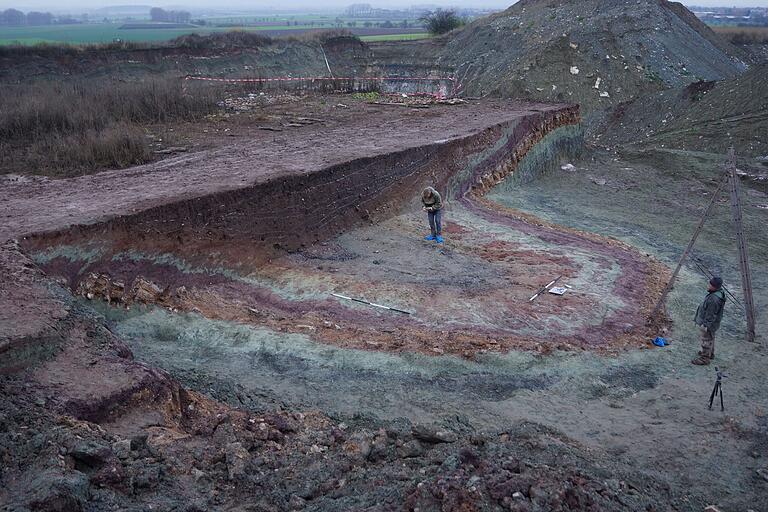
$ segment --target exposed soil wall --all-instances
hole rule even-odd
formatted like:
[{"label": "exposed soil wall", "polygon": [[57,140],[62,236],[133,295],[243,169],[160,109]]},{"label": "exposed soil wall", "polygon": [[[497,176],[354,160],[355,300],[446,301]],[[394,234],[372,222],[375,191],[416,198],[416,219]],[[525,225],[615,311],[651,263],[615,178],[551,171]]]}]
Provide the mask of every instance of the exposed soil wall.
[{"label": "exposed soil wall", "polygon": [[77,227],[60,232],[32,237],[24,243],[29,248],[64,243],[73,239],[104,239],[121,240],[130,245],[140,246],[146,242],[157,243],[167,249],[192,251],[202,243],[248,243],[251,250],[267,252],[274,248],[293,250],[314,242],[325,240],[351,228],[392,217],[428,183],[450,189],[450,195],[459,196],[471,190],[484,191],[513,172],[519,160],[545,135],[558,128],[579,123],[578,107],[564,107],[527,115],[519,120],[503,122],[472,135],[448,142],[440,141],[375,157],[357,159],[307,174],[274,178],[254,186],[171,203],[94,225]]},{"label": "exposed soil wall", "polygon": [[[561,158],[575,155],[582,145],[577,107],[539,109],[448,141],[426,142],[420,146],[332,165],[309,173],[278,176],[253,186],[176,201],[132,215],[30,238],[23,244],[49,273],[65,277],[76,294],[128,307],[134,304],[157,304],[173,311],[200,313],[207,318],[259,325],[283,332],[306,333],[324,344],[381,351],[449,353],[469,358],[482,351],[534,350],[546,353],[554,348],[609,352],[643,344],[650,333],[643,327],[650,303],[666,273],[652,260],[615,241],[558,228],[503,208],[480,196],[521,171],[527,181],[559,164]],[[424,244],[419,192],[430,183],[444,194],[447,245]],[[332,297],[331,293],[342,293],[404,308],[413,316],[386,315],[372,319],[370,310],[355,308]],[[579,290],[557,299],[543,298],[534,304],[527,300],[544,284],[560,274]],[[449,323],[436,344],[433,333],[447,318]]]},{"label": "exposed soil wall", "polygon": [[90,79],[102,77],[109,80],[124,79],[143,79],[165,73],[176,76],[190,74],[217,75],[229,77],[328,76],[325,57],[336,76],[367,76],[371,52],[366,44],[355,38],[337,37],[321,42],[317,40],[302,41],[283,39],[270,40],[266,37],[261,44],[243,45],[228,45],[221,47],[170,47],[126,49],[94,49],[73,47],[29,48],[16,51],[10,50],[0,54],[0,83],[13,83],[55,79]]}]

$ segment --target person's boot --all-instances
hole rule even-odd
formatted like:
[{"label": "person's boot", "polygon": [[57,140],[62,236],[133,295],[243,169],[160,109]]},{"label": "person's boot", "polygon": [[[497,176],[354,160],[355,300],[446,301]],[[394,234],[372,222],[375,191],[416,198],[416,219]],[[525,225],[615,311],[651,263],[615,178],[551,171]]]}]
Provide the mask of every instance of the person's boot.
[{"label": "person's boot", "polygon": [[434,235],[431,234],[424,237],[424,240],[428,241],[432,241],[435,240],[435,235]]},{"label": "person's boot", "polygon": [[711,361],[710,358],[704,355],[699,355],[699,356],[691,361],[692,364],[697,365],[703,365],[701,366],[709,365]]},{"label": "person's boot", "polygon": [[437,235],[435,238],[435,239],[438,244],[442,244],[444,241],[443,237],[441,235]]},{"label": "person's boot", "polygon": [[[699,355],[700,357],[705,355],[705,353],[703,350],[699,350],[697,353],[698,357]],[[707,357],[711,360],[714,360],[715,358],[714,351]]]}]

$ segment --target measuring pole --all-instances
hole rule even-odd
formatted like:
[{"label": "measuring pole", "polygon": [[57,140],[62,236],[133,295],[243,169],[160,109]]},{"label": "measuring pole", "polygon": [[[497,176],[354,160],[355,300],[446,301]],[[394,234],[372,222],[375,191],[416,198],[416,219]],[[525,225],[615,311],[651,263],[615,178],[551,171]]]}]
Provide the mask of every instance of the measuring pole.
[{"label": "measuring pole", "polygon": [[730,148],[728,156],[727,171],[730,187],[732,216],[735,228],[739,255],[739,261],[746,314],[747,326],[747,341],[751,342],[755,342],[755,312],[752,291],[751,276],[746,238],[744,232],[743,225],[739,178],[737,173],[736,160],[734,149]]},{"label": "measuring pole", "polygon": [[688,245],[684,251],[672,275],[656,305],[650,315],[649,319],[654,319],[663,306],[669,293],[673,287],[676,278],[702,230],[705,223],[716,201],[725,185],[729,180],[727,175],[723,175],[720,182],[699,222],[699,223]]}]

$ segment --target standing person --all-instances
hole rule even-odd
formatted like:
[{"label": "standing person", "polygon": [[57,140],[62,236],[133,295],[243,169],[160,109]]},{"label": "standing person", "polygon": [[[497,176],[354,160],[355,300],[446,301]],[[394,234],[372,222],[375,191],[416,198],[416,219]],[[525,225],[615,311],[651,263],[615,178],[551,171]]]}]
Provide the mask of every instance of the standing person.
[{"label": "standing person", "polygon": [[440,194],[432,187],[428,187],[423,190],[422,198],[423,208],[428,214],[428,219],[431,231],[431,234],[426,236],[425,240],[431,241],[433,240],[439,243],[443,243],[443,239],[441,235],[442,200]]},{"label": "standing person", "polygon": [[725,295],[722,289],[723,281],[721,277],[713,277],[709,282],[708,293],[703,302],[696,311],[695,322],[700,328],[701,332],[701,341],[702,349],[698,353],[698,357],[690,361],[696,365],[708,365],[714,357],[714,352],[715,334],[719,327],[723,314],[725,302],[726,302]]}]

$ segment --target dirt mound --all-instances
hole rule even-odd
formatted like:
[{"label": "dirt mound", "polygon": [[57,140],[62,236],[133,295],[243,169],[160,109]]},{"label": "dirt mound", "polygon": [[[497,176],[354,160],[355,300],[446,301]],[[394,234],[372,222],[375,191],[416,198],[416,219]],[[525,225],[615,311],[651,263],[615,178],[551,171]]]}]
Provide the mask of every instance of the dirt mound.
[{"label": "dirt mound", "polygon": [[614,511],[661,510],[676,499],[664,483],[606,455],[585,448],[558,433],[532,423],[513,425],[500,435],[480,433],[466,427],[463,432],[401,422],[390,424],[367,422],[349,426],[317,413],[246,413],[203,401],[189,404],[205,423],[183,430],[162,424],[129,434],[66,416],[55,416],[21,388],[18,382],[6,381],[0,393],[0,454],[5,455],[0,498],[5,510],[67,511],[112,510],[201,511],[211,510],[288,511],[366,510],[371,511],[422,510]]},{"label": "dirt mound", "polygon": [[680,86],[699,80],[717,80],[733,77],[745,69],[740,51],[722,40],[682,6],[662,0],[635,0],[627,2],[608,0],[530,0],[520,2],[499,14],[476,21],[447,42],[441,60],[453,65],[468,95],[496,94],[580,103],[584,111],[594,111],[651,91]]},{"label": "dirt mound", "polygon": [[764,156],[768,153],[768,143],[763,135],[768,132],[768,65],[753,66],[747,73],[733,79],[716,82],[697,82],[686,87],[661,92],[618,107],[593,138],[598,144],[610,146],[629,144],[642,148],[657,147],[723,153],[731,146],[735,147],[739,155]]}]

